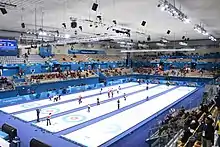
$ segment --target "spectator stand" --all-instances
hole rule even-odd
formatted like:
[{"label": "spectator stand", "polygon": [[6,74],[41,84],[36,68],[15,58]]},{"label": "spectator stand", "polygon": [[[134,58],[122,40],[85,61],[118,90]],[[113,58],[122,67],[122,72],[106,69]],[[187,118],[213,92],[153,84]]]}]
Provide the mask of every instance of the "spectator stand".
[{"label": "spectator stand", "polygon": [[160,122],[158,126],[150,130],[149,133],[150,139],[149,137],[146,141],[150,147],[163,147],[167,144],[168,144],[170,140],[171,140],[177,136],[177,134],[180,134],[182,129],[184,128],[184,124],[186,121],[188,117],[188,113],[189,114],[196,109],[191,109],[187,111],[186,112],[184,108],[182,108],[173,112],[172,108],[170,114],[168,114],[162,122]]},{"label": "spectator stand", "polygon": [[[184,134],[185,130],[185,125],[188,121],[192,119],[191,116],[195,117],[195,115],[198,119],[202,115],[201,110],[196,107],[192,106],[191,101],[187,111],[182,111],[181,109],[174,112],[171,112],[162,122],[164,123],[159,123],[153,128],[149,131],[149,136],[150,136],[146,141],[150,147],[163,147],[165,146],[170,147],[174,146],[176,147],[176,143],[179,140],[180,136]],[[205,104],[211,108],[211,104],[213,103],[213,96],[217,93],[213,90],[215,89],[215,85],[209,85],[205,86],[203,96],[203,101],[198,101],[197,102],[197,106],[201,104],[201,102]],[[195,101],[192,102],[195,103]]]},{"label": "spectator stand", "polygon": [[[213,113],[215,109],[215,104],[213,100],[213,95],[209,94],[206,97],[207,100],[205,102],[207,103],[204,103],[201,106],[200,104],[200,108],[197,108],[197,116],[199,116],[198,122],[197,126],[193,128],[193,127],[189,125],[191,127],[186,127],[187,125],[186,124],[187,120],[189,123],[190,119],[188,117],[185,122],[185,126],[183,130],[182,128],[167,144],[166,147],[172,147],[176,146],[181,147],[196,147],[201,146],[201,122],[204,120],[205,116],[212,114],[213,118],[214,118],[217,116]],[[204,109],[206,105],[207,109],[208,107],[207,111]],[[187,129],[191,128],[190,129],[190,130]],[[212,93],[211,91],[210,93]],[[208,97],[209,96],[211,97]]]}]

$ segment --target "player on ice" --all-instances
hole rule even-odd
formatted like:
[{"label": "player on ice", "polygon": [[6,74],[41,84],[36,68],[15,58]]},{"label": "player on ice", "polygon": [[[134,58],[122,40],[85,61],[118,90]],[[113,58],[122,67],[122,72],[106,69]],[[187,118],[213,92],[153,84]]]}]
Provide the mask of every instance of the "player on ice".
[{"label": "player on ice", "polygon": [[82,102],[82,96],[80,95],[78,99],[79,104],[83,103]]},{"label": "player on ice", "polygon": [[40,112],[41,111],[38,107],[36,110],[37,114],[37,122],[40,122],[40,116],[39,118]]},{"label": "player on ice", "polygon": [[118,109],[120,109],[120,100],[118,98],[117,102],[118,106]]},{"label": "player on ice", "polygon": [[117,90],[117,94],[119,94],[119,89],[115,89]]},{"label": "player on ice", "polygon": [[110,98],[111,90],[109,88],[108,93],[108,98]]},{"label": "player on ice", "polygon": [[90,109],[91,107],[88,103],[87,107],[87,111],[90,112]]},{"label": "player on ice", "polygon": [[146,89],[147,91],[149,88],[147,84]]},{"label": "player on ice", "polygon": [[102,94],[102,90],[103,90],[101,87],[100,92],[100,96]]},{"label": "player on ice", "polygon": [[97,100],[97,105],[100,105],[100,102],[98,97]]},{"label": "player on ice", "polygon": [[47,126],[50,125],[51,125],[51,120],[50,122],[51,118],[51,115],[53,114],[49,113],[49,115],[47,117],[47,122],[46,120]]},{"label": "player on ice", "polygon": [[126,100],[126,96],[127,98],[126,93],[124,93],[124,97],[123,95],[125,102]]},{"label": "player on ice", "polygon": [[148,95],[146,98],[146,101],[150,100],[149,99]]}]

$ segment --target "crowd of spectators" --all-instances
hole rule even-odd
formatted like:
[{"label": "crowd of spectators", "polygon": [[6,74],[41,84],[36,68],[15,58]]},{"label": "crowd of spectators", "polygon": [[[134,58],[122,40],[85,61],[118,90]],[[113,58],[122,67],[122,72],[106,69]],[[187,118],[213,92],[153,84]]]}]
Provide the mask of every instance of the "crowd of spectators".
[{"label": "crowd of spectators", "polygon": [[[217,93],[214,99],[208,102],[206,105],[202,104],[201,105],[197,112],[198,113],[195,113],[189,117],[188,118],[184,125],[184,132],[178,143],[178,146],[181,147],[185,145],[183,144],[187,144],[187,146],[196,146],[211,147],[215,145],[218,146],[220,145],[220,125],[219,120],[220,100],[220,90],[217,86]],[[218,138],[217,143],[215,137],[215,133],[217,134]]]},{"label": "crowd of spectators", "polygon": [[87,78],[90,77],[95,76],[95,74],[93,70],[84,70],[86,71],[76,70],[78,71],[66,70],[68,71],[60,72],[62,71],[56,72],[47,73],[41,74],[35,74],[28,76],[27,77],[29,82],[35,83],[39,83],[56,81],[62,80],[75,79]]},{"label": "crowd of spectators", "polygon": [[194,69],[191,69],[186,67],[179,69],[172,69],[164,71],[163,70],[160,65],[160,67],[145,67],[135,68],[134,71],[135,72],[142,74],[152,75],[169,76],[175,76],[179,77],[177,76],[186,77],[213,77],[214,75],[213,73],[202,69],[198,70]]},{"label": "crowd of spectators", "polygon": [[[211,147],[215,144],[220,145],[220,121],[219,117],[220,107],[220,90],[219,86],[216,86],[216,91],[215,95],[212,96],[216,98],[210,100],[206,100],[206,103],[203,102],[200,106],[200,107],[190,110],[185,110],[183,106],[180,110],[175,110],[171,109],[172,111],[167,115],[166,116],[160,125],[160,126],[156,134],[160,140],[166,137],[166,139],[168,138],[167,142],[163,142],[165,146],[171,138],[173,138],[176,134],[182,130],[182,132],[177,142],[177,146],[179,147],[183,147],[185,145],[192,147]],[[217,143],[216,143],[215,134],[215,130],[217,130],[218,138]]]},{"label": "crowd of spectators", "polygon": [[113,69],[112,68],[108,69],[101,69],[101,72],[105,74],[107,77],[112,76],[118,76],[131,74],[132,72],[130,68],[117,68]]},{"label": "crowd of spectators", "polygon": [[0,77],[0,91],[3,91],[10,90],[14,89],[13,83],[6,77]]}]

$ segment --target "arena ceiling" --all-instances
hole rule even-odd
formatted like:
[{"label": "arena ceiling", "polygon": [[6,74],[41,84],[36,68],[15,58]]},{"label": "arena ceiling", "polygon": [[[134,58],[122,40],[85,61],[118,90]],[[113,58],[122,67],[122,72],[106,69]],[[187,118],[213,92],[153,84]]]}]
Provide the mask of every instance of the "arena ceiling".
[{"label": "arena ceiling", "polygon": [[[0,12],[0,30],[8,30],[25,32],[37,30],[41,28],[48,31],[53,31],[57,30],[65,34],[70,34],[71,37],[76,38],[81,38],[85,37],[110,35],[122,37],[122,36],[111,29],[106,29],[111,26],[118,28],[125,28],[131,30],[131,34],[130,39],[144,41],[146,41],[150,34],[151,41],[157,41],[164,37],[170,40],[181,40],[183,35],[191,39],[208,39],[208,37],[198,33],[199,32],[194,31],[194,24],[200,24],[210,33],[217,38],[220,38],[220,0],[176,0],[174,5],[190,18],[191,23],[187,24],[184,23],[165,12],[162,12],[158,6],[159,2],[158,0],[1,0],[0,3],[10,3],[17,6],[16,7],[6,6],[7,14],[3,15]],[[70,18],[76,20],[78,26],[82,26],[82,32],[78,27],[74,29],[70,27],[71,22]],[[97,11],[92,11],[91,8],[94,2],[99,4]],[[97,16],[101,15],[102,21],[98,24]],[[141,26],[142,20],[147,22],[145,26]],[[116,20],[117,24],[116,27],[111,21]],[[21,23],[25,23],[25,28],[21,28]],[[64,29],[62,23],[66,23],[66,29]],[[171,34],[167,34],[167,30],[171,30]],[[173,0],[170,1],[170,3],[174,4]]]}]

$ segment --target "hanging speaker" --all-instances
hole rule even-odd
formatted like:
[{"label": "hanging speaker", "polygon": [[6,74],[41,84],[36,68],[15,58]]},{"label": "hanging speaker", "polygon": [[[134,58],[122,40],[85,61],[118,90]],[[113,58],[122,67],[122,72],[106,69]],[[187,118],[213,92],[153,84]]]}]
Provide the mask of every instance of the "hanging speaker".
[{"label": "hanging speaker", "polygon": [[4,8],[0,8],[0,12],[1,11],[3,15],[7,14],[7,10]]},{"label": "hanging speaker", "polygon": [[98,7],[98,4],[97,3],[93,3],[92,8],[93,11],[96,11]]},{"label": "hanging speaker", "polygon": [[25,24],[23,23],[21,23],[21,27],[24,28],[25,28]]},{"label": "hanging speaker", "polygon": [[71,23],[71,28],[76,28],[77,27],[77,23],[78,22],[74,21],[72,22]]},{"label": "hanging speaker", "polygon": [[146,25],[146,21],[142,21],[141,25],[144,26]]},{"label": "hanging speaker", "polygon": [[51,146],[44,143],[40,141],[33,138],[34,139],[31,139],[30,143],[30,147],[51,147]]},{"label": "hanging speaker", "polygon": [[167,34],[170,34],[172,32],[169,30],[168,29]]}]

